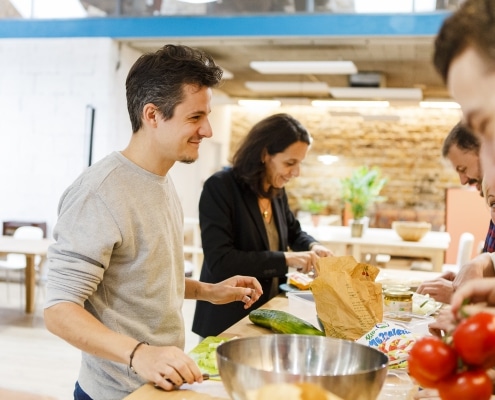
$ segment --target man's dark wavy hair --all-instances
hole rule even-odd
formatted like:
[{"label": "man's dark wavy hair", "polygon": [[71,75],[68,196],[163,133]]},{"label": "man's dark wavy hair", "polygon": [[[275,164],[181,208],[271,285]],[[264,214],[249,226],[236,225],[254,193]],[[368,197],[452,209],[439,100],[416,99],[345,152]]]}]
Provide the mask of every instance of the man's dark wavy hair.
[{"label": "man's dark wavy hair", "polygon": [[217,66],[211,56],[200,50],[188,47],[168,44],[156,52],[142,55],[131,68],[126,79],[126,87],[127,105],[133,132],[137,132],[142,127],[142,112],[145,105],[151,103],[157,107],[165,119],[173,118],[175,107],[183,101],[184,97],[183,89],[185,85],[197,86],[198,90],[204,87],[214,87],[218,85],[221,79],[223,72],[221,68]]}]

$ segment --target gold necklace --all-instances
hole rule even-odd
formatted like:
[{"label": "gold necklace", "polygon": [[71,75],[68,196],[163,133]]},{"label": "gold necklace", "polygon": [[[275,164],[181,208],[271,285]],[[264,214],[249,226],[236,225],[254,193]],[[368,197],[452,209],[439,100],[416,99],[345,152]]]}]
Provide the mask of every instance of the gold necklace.
[{"label": "gold necklace", "polygon": [[[269,218],[270,213],[271,203],[270,199],[259,199],[259,205],[261,209],[262,214],[265,220],[268,220]],[[268,202],[268,204],[265,208],[262,201],[262,200],[267,200]]]}]

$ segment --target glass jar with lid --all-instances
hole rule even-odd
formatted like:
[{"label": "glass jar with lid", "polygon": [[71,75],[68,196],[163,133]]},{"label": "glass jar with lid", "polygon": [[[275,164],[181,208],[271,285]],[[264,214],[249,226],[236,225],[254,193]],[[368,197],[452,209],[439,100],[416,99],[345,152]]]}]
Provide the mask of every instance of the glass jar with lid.
[{"label": "glass jar with lid", "polygon": [[385,288],[383,295],[384,295],[384,316],[390,318],[396,319],[404,321],[411,321],[413,304],[412,298],[414,293],[408,289],[410,288],[396,287]]}]

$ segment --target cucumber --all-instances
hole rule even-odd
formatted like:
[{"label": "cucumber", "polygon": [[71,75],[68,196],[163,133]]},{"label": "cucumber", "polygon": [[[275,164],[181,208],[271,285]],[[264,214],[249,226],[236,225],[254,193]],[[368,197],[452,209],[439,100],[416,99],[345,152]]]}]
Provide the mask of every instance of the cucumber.
[{"label": "cucumber", "polygon": [[301,334],[310,335],[325,336],[324,332],[318,329],[311,324],[287,312],[277,310],[261,309],[257,309],[249,312],[249,317],[250,321],[257,325],[270,329],[275,333],[290,334]]}]

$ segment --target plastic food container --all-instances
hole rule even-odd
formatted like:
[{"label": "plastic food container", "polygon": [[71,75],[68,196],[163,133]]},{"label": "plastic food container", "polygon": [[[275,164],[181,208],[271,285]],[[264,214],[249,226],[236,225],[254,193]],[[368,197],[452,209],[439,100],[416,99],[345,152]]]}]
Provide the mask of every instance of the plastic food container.
[{"label": "plastic food container", "polygon": [[310,323],[318,328],[318,324],[316,307],[314,299],[313,293],[309,292],[288,292],[287,295],[289,302],[289,307],[288,312]]}]

